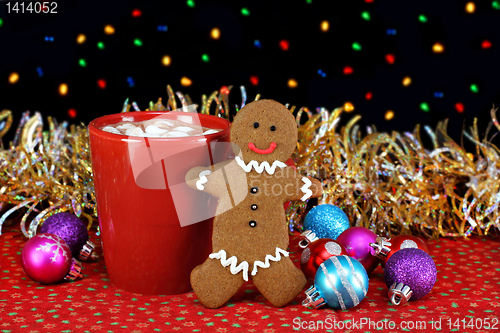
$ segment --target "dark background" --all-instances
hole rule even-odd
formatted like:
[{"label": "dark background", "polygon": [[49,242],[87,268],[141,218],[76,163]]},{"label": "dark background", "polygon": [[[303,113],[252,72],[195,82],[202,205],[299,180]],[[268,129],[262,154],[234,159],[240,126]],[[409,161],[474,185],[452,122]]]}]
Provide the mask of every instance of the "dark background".
[{"label": "dark background", "polygon": [[[475,13],[466,13],[466,1],[448,0],[403,1],[399,0],[278,0],[208,1],[194,0],[194,7],[188,1],[57,1],[57,13],[37,14],[7,12],[7,1],[0,2],[0,109],[12,109],[16,122],[24,110],[39,111],[58,120],[84,124],[101,115],[119,112],[127,96],[143,109],[160,97],[167,100],[166,85],[191,97],[195,103],[201,104],[201,95],[231,85],[230,103],[233,107],[241,101],[240,86],[245,85],[249,99],[253,100],[256,94],[298,107],[325,107],[331,110],[350,100],[355,106],[354,112],[343,116],[343,124],[355,114],[360,114],[364,125],[375,124],[380,131],[411,131],[417,123],[435,128],[437,122],[449,118],[448,132],[460,143],[462,130],[472,125],[474,116],[478,118],[482,134],[491,119],[489,112],[493,105],[500,104],[499,62],[500,56],[500,2],[475,0]],[[445,46],[444,53],[432,53],[432,45],[437,42]],[[63,96],[58,92],[60,83],[68,84],[68,93]],[[220,39],[210,38],[210,31],[216,27],[220,29]],[[192,80],[191,87],[182,86],[180,79],[185,76]],[[412,77],[412,84],[405,88],[401,82],[406,75]],[[165,54],[171,57],[171,66],[164,66],[161,59]],[[383,119],[387,110],[394,110],[395,117],[391,120]],[[86,34],[86,42],[80,45],[75,40],[79,34]],[[109,24],[115,28],[115,34],[105,34],[104,27]],[[15,71],[20,77],[16,83],[9,83],[9,77]],[[291,77],[299,83],[293,90],[286,84]],[[279,47],[282,40],[289,41],[289,49],[285,51]],[[395,63],[389,64],[386,60],[387,53],[395,55]],[[325,32],[320,27],[323,20],[329,21],[329,30]],[[350,66],[354,71],[350,76],[343,73],[344,66]],[[353,42],[361,43],[361,51],[352,50]],[[481,47],[483,40],[488,40],[492,46],[486,49]],[[463,103],[464,111],[458,113],[455,103]],[[419,107],[425,101],[430,109],[427,113]],[[259,77],[257,86],[251,83],[251,76]],[[477,94],[471,91],[470,84],[479,86]],[[369,12],[370,20],[362,18],[362,12]],[[210,62],[203,62],[202,54],[208,54]],[[98,80],[105,80],[106,88],[99,87]],[[135,38],[142,40],[142,47],[134,44]],[[428,22],[421,22],[418,15],[425,15]],[[86,67],[79,66],[79,59],[85,59]],[[104,42],[104,50],[97,47],[98,41]],[[367,92],[373,93],[371,101],[365,98]],[[250,14],[242,15],[242,8],[247,8]],[[141,15],[132,15],[135,8]]]}]

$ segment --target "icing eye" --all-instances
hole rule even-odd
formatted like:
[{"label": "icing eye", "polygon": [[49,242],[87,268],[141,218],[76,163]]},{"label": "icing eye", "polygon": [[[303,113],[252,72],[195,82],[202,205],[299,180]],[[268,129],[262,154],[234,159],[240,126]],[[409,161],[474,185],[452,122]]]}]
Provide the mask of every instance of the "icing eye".
[{"label": "icing eye", "polygon": [[258,192],[258,188],[256,187],[252,187],[251,189],[251,193],[254,194]]},{"label": "icing eye", "polygon": [[255,210],[259,207],[255,204],[253,204],[252,206],[251,204],[251,209],[254,210]]},{"label": "icing eye", "polygon": [[276,129],[276,125],[275,127],[274,125],[270,127],[271,132],[272,131],[275,131]]},{"label": "icing eye", "polygon": [[255,220],[254,222],[253,220],[249,222],[249,226],[253,228],[256,227],[257,224]]},{"label": "icing eye", "polygon": [[253,124],[254,128],[258,128],[259,127],[259,123],[257,122],[256,122]]}]

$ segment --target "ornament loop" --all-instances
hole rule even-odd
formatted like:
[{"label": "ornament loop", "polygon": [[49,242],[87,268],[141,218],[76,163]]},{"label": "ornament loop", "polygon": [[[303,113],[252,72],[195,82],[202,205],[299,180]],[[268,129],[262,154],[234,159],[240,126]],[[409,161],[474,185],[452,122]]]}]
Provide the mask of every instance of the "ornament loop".
[{"label": "ornament loop", "polygon": [[316,308],[319,308],[325,305],[326,303],[320,292],[318,291],[314,285],[313,284],[305,293],[306,297],[307,298],[303,300],[302,305],[306,307],[312,306]]},{"label": "ornament loop", "polygon": [[69,281],[73,281],[79,278],[83,278],[83,274],[81,272],[83,268],[81,263],[77,260],[73,258],[72,257],[72,262],[70,270],[64,279],[65,280]]},{"label": "ornament loop", "polygon": [[89,258],[93,253],[95,246],[91,241],[87,241],[86,244],[84,244],[81,250],[78,258],[83,261],[87,261]]},{"label": "ornament loop", "polygon": [[388,295],[393,305],[403,305],[407,303],[410,299],[413,294],[413,292],[410,288],[409,286],[402,284],[404,283],[400,283],[394,282],[390,288]]},{"label": "ornament loop", "polygon": [[303,239],[299,241],[299,247],[304,248],[306,248],[310,243],[315,241],[319,239],[314,232],[311,231],[313,230],[305,230],[301,235],[302,238],[303,236]]},{"label": "ornament loop", "polygon": [[378,236],[375,243],[370,243],[371,248],[372,246],[371,253],[371,254],[381,259],[382,259],[388,256],[388,253],[390,253],[392,244],[389,239],[382,237]]}]

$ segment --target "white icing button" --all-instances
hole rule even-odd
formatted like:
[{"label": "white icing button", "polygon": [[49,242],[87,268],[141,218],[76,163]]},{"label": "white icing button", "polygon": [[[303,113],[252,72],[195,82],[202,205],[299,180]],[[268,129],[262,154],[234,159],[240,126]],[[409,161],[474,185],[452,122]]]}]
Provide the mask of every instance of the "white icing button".
[{"label": "white icing button", "polygon": [[107,132],[117,134],[121,134],[120,131],[119,132],[116,128],[109,126],[107,126],[102,129],[102,130]]}]

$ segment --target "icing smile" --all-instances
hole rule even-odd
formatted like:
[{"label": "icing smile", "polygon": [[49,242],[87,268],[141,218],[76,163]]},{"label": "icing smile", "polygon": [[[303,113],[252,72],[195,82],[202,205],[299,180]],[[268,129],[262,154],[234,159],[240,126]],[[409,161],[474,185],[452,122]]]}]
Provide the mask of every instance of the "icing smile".
[{"label": "icing smile", "polygon": [[254,143],[250,142],[248,145],[249,149],[259,154],[269,154],[273,152],[276,147],[276,143],[272,141],[268,149],[259,149],[255,147]]}]

